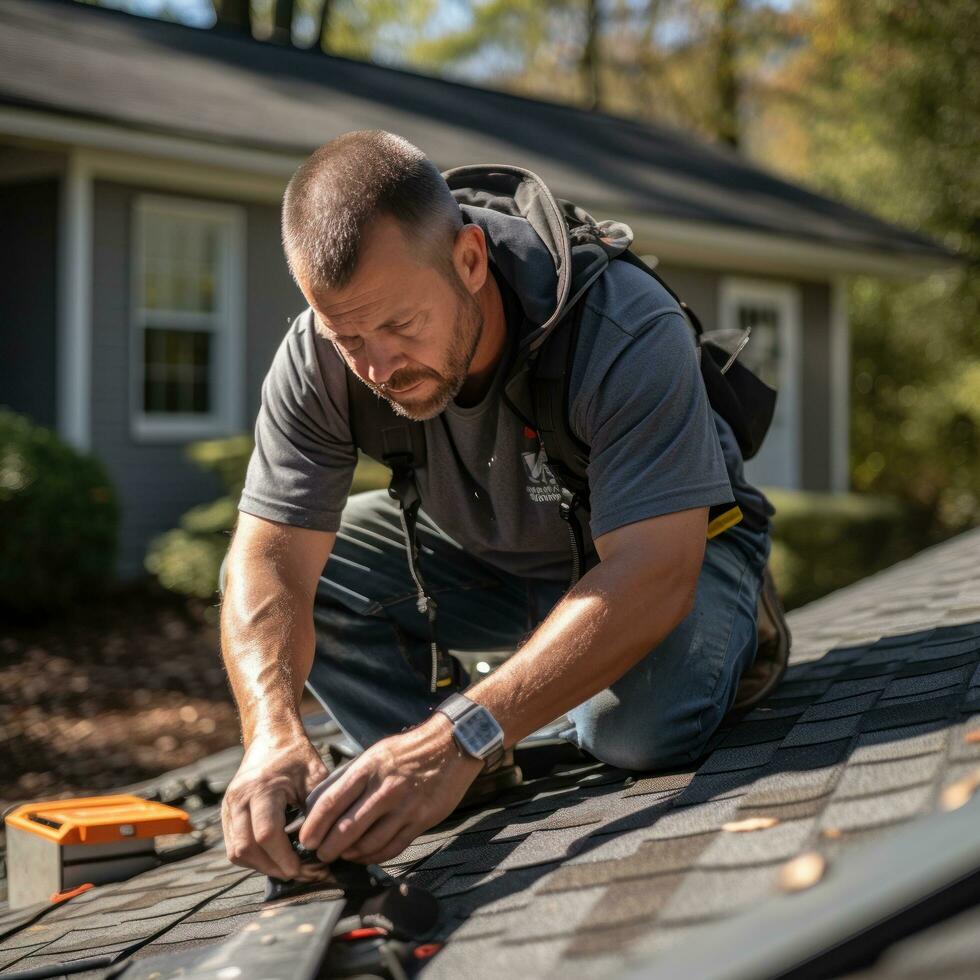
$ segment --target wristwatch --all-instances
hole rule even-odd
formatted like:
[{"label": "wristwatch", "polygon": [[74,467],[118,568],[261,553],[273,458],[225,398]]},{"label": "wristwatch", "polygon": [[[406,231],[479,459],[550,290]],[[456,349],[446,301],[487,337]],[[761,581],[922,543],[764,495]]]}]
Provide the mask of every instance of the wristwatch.
[{"label": "wristwatch", "polygon": [[435,710],[444,714],[453,723],[453,735],[460,748],[469,755],[484,761],[485,772],[492,772],[500,766],[504,752],[504,736],[501,727],[488,709],[461,694],[457,693],[452,695],[439,705]]}]

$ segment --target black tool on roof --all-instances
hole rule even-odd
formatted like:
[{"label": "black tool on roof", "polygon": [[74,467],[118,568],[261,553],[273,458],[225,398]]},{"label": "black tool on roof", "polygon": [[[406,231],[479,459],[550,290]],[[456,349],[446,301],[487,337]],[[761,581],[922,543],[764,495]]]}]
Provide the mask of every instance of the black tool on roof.
[{"label": "black tool on roof", "polygon": [[[372,976],[402,980],[438,949],[433,944],[424,942],[438,925],[439,909],[436,899],[426,890],[396,879],[376,865],[365,865],[339,859],[330,863],[328,877],[316,882],[296,882],[269,877],[264,901],[271,902],[329,888],[341,890],[344,916],[332,925],[334,939],[325,946],[321,977]],[[306,817],[323,794],[347,770],[353,759],[335,768],[307,797],[302,812],[294,813],[285,830],[294,850],[304,863],[320,863],[315,854],[299,844],[298,835]]]}]

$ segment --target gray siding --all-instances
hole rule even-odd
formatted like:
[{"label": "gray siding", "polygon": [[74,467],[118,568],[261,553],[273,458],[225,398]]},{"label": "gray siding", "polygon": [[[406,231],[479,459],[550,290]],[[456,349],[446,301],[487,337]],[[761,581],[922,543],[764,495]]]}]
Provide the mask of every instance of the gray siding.
[{"label": "gray siding", "polygon": [[58,184],[55,179],[0,185],[0,267],[0,402],[46,426],[54,427],[56,423],[57,266]]},{"label": "gray siding", "polygon": [[307,305],[302,295],[289,276],[282,250],[278,208],[270,206],[249,206],[248,211],[248,243],[246,297],[248,313],[247,336],[246,402],[249,426],[253,425],[260,401],[261,384],[291,320],[305,309]]},{"label": "gray siding", "polygon": [[[753,271],[744,275],[754,279],[769,279],[775,283],[790,283],[799,291],[801,312],[801,389],[800,396],[802,452],[801,457],[801,487],[806,490],[827,491],[831,489],[831,429],[830,406],[833,395],[831,386],[830,343],[831,289],[829,283],[788,279],[776,276],[765,276]],[[717,328],[720,303],[720,282],[723,276],[743,274],[733,271],[687,267],[664,262],[656,270],[679,296],[692,307],[707,331]],[[641,253],[647,250],[641,246],[636,249]]]},{"label": "gray siding", "polygon": [[[215,498],[222,490],[216,479],[196,467],[186,456],[186,442],[141,442],[131,434],[129,397],[130,345],[130,269],[132,208],[140,188],[99,180],[94,190],[94,242],[92,431],[92,450],[108,465],[123,504],[120,569],[122,575],[139,574],[148,542],[153,536],[175,526],[181,514],[191,506]],[[244,428],[251,431],[259,397],[258,384],[285,329],[286,317],[298,313],[302,299],[290,280],[278,243],[278,215],[276,206],[245,204],[246,228],[246,370],[248,394]]]}]

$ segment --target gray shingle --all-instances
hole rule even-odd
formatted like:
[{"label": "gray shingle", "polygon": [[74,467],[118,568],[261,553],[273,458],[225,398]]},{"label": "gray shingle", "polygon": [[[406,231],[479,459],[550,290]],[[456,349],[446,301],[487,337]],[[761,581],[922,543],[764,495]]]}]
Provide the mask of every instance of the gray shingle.
[{"label": "gray shingle", "polygon": [[[935,577],[903,575],[858,593],[863,599],[840,616],[827,612],[836,603],[855,602],[846,591],[792,621],[798,655],[811,660],[791,666],[790,682],[772,701],[718,734],[719,743],[698,771],[630,776],[595,764],[571,766],[510,793],[485,811],[463,814],[423,836],[390,866],[441,895],[443,918],[438,938],[448,946],[423,969],[423,976],[536,976],[590,977],[627,963],[631,955],[668,955],[675,944],[699,941],[695,922],[730,914],[770,892],[782,862],[815,847],[833,864],[900,823],[935,808],[940,790],[980,765],[980,745],[963,739],[980,721],[980,665],[980,628],[956,626],[879,639],[884,625],[876,619],[883,594],[895,610],[903,606],[902,581],[924,596]],[[34,934],[19,933],[0,945],[0,956],[33,966],[116,947],[162,922],[166,929],[147,949],[183,950],[214,942],[256,916],[262,878],[231,867],[220,848],[132,881],[95,890],[48,914]],[[843,633],[805,625],[812,622],[853,619],[853,630],[879,630],[872,644],[832,649],[822,661],[817,637]],[[727,821],[770,816],[780,821],[770,828],[740,833],[720,829]],[[963,562],[955,574],[971,577],[974,565]],[[951,602],[963,593],[946,585]],[[936,565],[949,574],[955,562]]]}]

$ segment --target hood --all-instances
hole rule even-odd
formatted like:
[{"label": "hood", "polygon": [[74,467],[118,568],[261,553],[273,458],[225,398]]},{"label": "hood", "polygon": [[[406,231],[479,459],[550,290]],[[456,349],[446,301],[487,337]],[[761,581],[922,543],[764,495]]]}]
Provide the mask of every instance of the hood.
[{"label": "hood", "polygon": [[540,177],[527,169],[505,164],[459,166],[442,173],[460,207],[466,222],[479,224],[486,235],[491,258],[518,295],[529,325],[521,338],[520,349],[526,355],[538,349],[566,312],[601,273],[613,257],[628,248],[634,237],[631,229],[623,222],[612,220],[597,222],[583,209],[552,194]]}]

